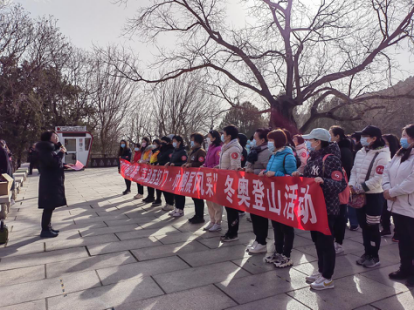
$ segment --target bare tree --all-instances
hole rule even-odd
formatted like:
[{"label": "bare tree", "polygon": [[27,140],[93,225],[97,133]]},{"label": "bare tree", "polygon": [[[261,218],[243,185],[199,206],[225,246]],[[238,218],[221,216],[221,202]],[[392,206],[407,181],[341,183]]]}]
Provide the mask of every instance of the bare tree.
[{"label": "bare tree", "polygon": [[[255,17],[255,24],[232,28],[226,18],[225,3],[217,0],[154,0],[152,5],[140,10],[137,17],[129,21],[127,31],[153,42],[167,34],[174,39],[174,47],[169,49],[161,46],[158,60],[152,65],[170,68],[168,72],[153,78],[131,61],[125,70],[117,70],[120,74],[134,81],[157,83],[175,79],[187,73],[202,70],[212,76],[218,93],[234,106],[234,88],[240,87],[258,95],[266,101],[270,109],[266,108],[263,112],[271,112],[271,126],[298,127],[294,116],[301,110],[308,110],[309,118],[301,125],[300,130],[307,130],[313,121],[322,118],[330,118],[336,120],[361,120],[361,115],[338,116],[336,112],[343,107],[366,100],[364,94],[391,83],[394,61],[392,48],[413,38],[413,21],[414,7],[411,0],[313,0],[309,1],[293,0],[274,1],[266,0],[242,1],[250,6],[249,17]],[[319,105],[332,95],[341,98],[337,105],[328,110],[321,111]],[[232,88],[221,87],[230,81]]]}]

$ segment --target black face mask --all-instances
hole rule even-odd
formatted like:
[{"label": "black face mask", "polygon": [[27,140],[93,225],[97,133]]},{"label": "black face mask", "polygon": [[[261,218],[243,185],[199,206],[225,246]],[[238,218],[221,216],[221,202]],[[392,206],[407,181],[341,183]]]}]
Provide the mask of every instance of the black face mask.
[{"label": "black face mask", "polygon": [[59,150],[61,147],[62,146],[61,142],[57,142],[59,143],[55,144],[55,150]]}]

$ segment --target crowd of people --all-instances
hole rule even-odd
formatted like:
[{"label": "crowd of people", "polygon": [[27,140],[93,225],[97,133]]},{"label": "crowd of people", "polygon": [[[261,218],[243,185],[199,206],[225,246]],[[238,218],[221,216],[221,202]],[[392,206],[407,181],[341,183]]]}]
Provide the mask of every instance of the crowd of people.
[{"label": "crowd of people", "polygon": [[[398,242],[401,261],[400,269],[388,275],[392,279],[407,279],[407,285],[414,286],[414,124],[403,127],[401,140],[390,134],[383,135],[378,127],[368,126],[361,131],[346,136],[344,128],[333,126],[329,129],[317,128],[306,135],[292,135],[287,129],[276,129],[260,128],[255,131],[254,136],[249,139],[234,126],[230,125],[220,131],[212,130],[206,135],[195,133],[191,135],[188,150],[181,135],[172,135],[151,141],[146,137],[132,146],[125,140],[120,141],[119,157],[133,163],[143,163],[153,165],[211,168],[227,170],[240,170],[263,177],[274,178],[285,176],[313,178],[320,186],[324,195],[331,236],[315,231],[310,232],[318,257],[318,271],[305,279],[314,290],[322,290],[334,288],[333,278],[336,256],[344,252],[343,245],[347,227],[353,231],[362,230],[364,253],[355,263],[370,269],[380,265],[379,251],[382,237],[392,237],[393,242]],[[264,263],[274,264],[278,269],[293,266],[291,255],[295,237],[294,228],[272,220],[275,250],[273,254],[266,256],[269,219],[250,213],[255,241],[245,249],[251,254],[265,254]],[[238,240],[239,220],[243,212],[210,201],[206,201],[210,221],[203,229],[208,232],[222,231],[222,216],[224,208],[227,218],[226,232],[220,238],[222,242],[230,242]],[[138,193],[133,197],[153,206],[161,206],[163,196],[165,203],[162,209],[172,217],[184,217],[185,196],[175,194],[148,187],[145,199],[143,185],[137,184]],[[204,223],[204,200],[193,198],[195,215],[188,221],[193,224]],[[123,195],[131,194],[131,181],[125,179],[126,188]],[[394,224],[394,233],[391,232],[391,216]]]}]

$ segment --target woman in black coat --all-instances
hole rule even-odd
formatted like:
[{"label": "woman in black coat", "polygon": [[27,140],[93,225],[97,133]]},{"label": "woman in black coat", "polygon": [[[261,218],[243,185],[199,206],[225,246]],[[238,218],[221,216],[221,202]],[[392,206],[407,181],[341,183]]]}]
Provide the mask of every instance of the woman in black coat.
[{"label": "woman in black coat", "polygon": [[[123,140],[121,140],[120,143],[120,148],[118,153],[119,159],[123,159],[129,162],[131,162],[132,156],[132,151],[129,147],[129,143],[127,141]],[[131,181],[127,179],[125,179],[126,189],[123,193],[123,195],[125,195],[131,193]],[[120,173],[120,162],[118,162],[118,170]]]},{"label": "woman in black coat", "polygon": [[38,168],[40,173],[38,205],[39,209],[43,209],[42,220],[41,225],[42,229],[40,237],[45,238],[50,238],[57,237],[59,231],[53,229],[51,225],[51,219],[54,209],[67,204],[65,196],[64,179],[64,172],[62,159],[66,149],[59,144],[59,140],[57,134],[51,131],[46,131],[41,136],[41,142],[36,143],[36,150],[38,153]]}]

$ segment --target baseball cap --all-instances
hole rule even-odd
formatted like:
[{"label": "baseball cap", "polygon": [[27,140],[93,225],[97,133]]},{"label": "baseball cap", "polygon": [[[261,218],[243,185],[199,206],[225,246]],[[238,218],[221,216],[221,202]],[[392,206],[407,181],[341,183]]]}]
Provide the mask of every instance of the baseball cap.
[{"label": "baseball cap", "polygon": [[331,140],[331,136],[328,130],[327,130],[323,128],[315,128],[317,129],[313,129],[310,134],[306,135],[303,135],[302,138],[306,140],[314,139],[324,141],[330,142]]},{"label": "baseball cap", "polygon": [[362,136],[379,137],[383,136],[381,131],[378,127],[370,125],[366,127],[361,131],[356,133],[361,135]]}]

